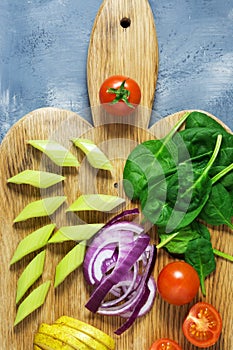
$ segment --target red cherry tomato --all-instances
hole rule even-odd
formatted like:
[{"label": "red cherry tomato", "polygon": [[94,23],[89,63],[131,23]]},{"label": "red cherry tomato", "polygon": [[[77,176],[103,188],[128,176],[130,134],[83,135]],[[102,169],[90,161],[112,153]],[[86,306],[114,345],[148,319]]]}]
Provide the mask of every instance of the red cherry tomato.
[{"label": "red cherry tomato", "polygon": [[185,262],[181,261],[176,261],[166,265],[159,274],[157,282],[158,291],[162,298],[166,301],[171,304],[178,305],[182,305],[190,302],[196,295],[198,291],[200,283],[199,277],[196,271],[192,266]]},{"label": "red cherry tomato", "polygon": [[99,95],[100,101],[103,106],[108,113],[119,116],[124,116],[129,114],[133,112],[140,102],[141,98],[141,91],[139,86],[136,81],[128,77],[120,75],[116,75],[108,78],[104,81],[100,88]]},{"label": "red cherry tomato", "polygon": [[182,329],[185,336],[189,342],[196,346],[200,348],[204,348],[209,347],[216,343],[218,341],[222,328],[222,320],[220,315],[216,309],[211,305],[205,302],[198,302],[191,308],[187,316],[184,321]]},{"label": "red cherry tomato", "polygon": [[167,338],[163,338],[154,342],[151,347],[150,350],[182,350],[182,349],[177,342],[174,341]]}]

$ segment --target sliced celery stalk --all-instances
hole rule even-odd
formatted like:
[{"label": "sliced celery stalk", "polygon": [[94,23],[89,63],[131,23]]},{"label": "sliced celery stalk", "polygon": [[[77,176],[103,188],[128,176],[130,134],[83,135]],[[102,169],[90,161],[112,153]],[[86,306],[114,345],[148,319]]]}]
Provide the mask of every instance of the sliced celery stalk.
[{"label": "sliced celery stalk", "polygon": [[45,258],[45,250],[44,250],[35,257],[27,266],[24,270],[19,278],[17,283],[16,302],[17,304],[26,292],[42,274],[44,266]]},{"label": "sliced celery stalk", "polygon": [[72,140],[75,146],[79,148],[84,152],[87,157],[88,162],[90,163],[92,167],[99,169],[102,169],[112,171],[113,167],[109,160],[106,156],[91,140],[87,139],[86,139],[77,138]]},{"label": "sliced celery stalk", "polygon": [[10,263],[11,265],[18,261],[22,258],[30,253],[35,251],[43,247],[47,244],[48,240],[52,233],[56,225],[54,224],[51,224],[44,226],[26,236],[23,240],[21,240],[16,249]]},{"label": "sliced celery stalk", "polygon": [[93,210],[97,211],[108,212],[119,206],[121,204],[125,202],[125,199],[121,198],[121,197],[102,194],[88,194],[86,195],[82,195],[74,202],[71,205],[67,210],[68,211],[86,211]]},{"label": "sliced celery stalk", "polygon": [[105,224],[81,224],[83,225],[69,226],[61,227],[51,238],[48,242],[49,243],[60,243],[66,241],[71,241],[69,240],[77,241],[88,240],[94,236]]},{"label": "sliced celery stalk", "polygon": [[51,281],[46,281],[30,293],[19,306],[17,312],[14,324],[15,327],[18,324],[25,318],[30,314],[41,306],[44,302],[50,287],[51,283]]},{"label": "sliced celery stalk", "polygon": [[60,284],[63,282],[66,277],[83,263],[86,247],[86,241],[82,241],[66,254],[64,258],[60,261],[56,267],[55,279],[54,286],[55,288]]},{"label": "sliced celery stalk", "polygon": [[48,172],[43,171],[31,170],[27,170],[23,171],[12,177],[7,180],[8,183],[23,184],[28,184],[35,187],[40,188],[47,188],[64,180],[65,178],[66,177],[60,175]]},{"label": "sliced celery stalk", "polygon": [[30,140],[26,142],[38,150],[39,150],[48,156],[55,164],[59,166],[66,167],[72,166],[76,167],[80,165],[79,161],[76,158],[71,152],[60,144],[54,141],[48,140]]},{"label": "sliced celery stalk", "polygon": [[30,203],[21,211],[19,215],[15,218],[14,223],[26,220],[31,218],[38,217],[48,216],[53,214],[65,201],[66,200],[66,196],[57,196],[53,197],[50,197],[35,201]]}]

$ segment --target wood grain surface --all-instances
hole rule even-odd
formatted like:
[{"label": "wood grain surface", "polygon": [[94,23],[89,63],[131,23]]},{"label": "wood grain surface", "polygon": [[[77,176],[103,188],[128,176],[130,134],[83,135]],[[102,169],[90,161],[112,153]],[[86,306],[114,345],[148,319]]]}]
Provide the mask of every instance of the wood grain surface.
[{"label": "wood grain surface", "polygon": [[[147,129],[149,114],[144,112],[150,109],[156,78],[146,71],[147,80],[143,78],[143,67],[137,72],[124,61],[126,65],[122,66],[122,74],[125,66],[129,68],[124,73],[138,79],[145,94],[149,83],[150,91],[144,101],[146,107],[139,108],[134,118],[108,122],[98,117],[102,115],[99,108],[93,116],[95,127],[73,112],[52,108],[43,108],[31,112],[14,125],[3,140],[0,150],[0,201],[1,205],[0,224],[0,239],[1,272],[0,295],[1,349],[26,350],[33,348],[33,337],[41,322],[52,323],[62,314],[78,318],[102,329],[116,339],[116,350],[147,350],[154,340],[161,337],[169,337],[179,342],[184,350],[197,350],[197,348],[186,342],[181,331],[182,322],[190,306],[197,301],[204,300],[215,305],[223,317],[223,331],[220,341],[210,350],[229,350],[233,348],[232,335],[233,293],[232,264],[218,257],[216,271],[206,281],[207,295],[204,299],[200,292],[193,302],[181,307],[169,305],[157,295],[151,312],[136,321],[132,328],[120,337],[114,335],[113,331],[122,324],[123,319],[116,317],[107,317],[91,314],[84,306],[91,292],[84,282],[81,268],[75,271],[55,290],[53,285],[55,266],[74,244],[51,245],[46,248],[46,262],[42,278],[34,285],[39,285],[42,281],[51,280],[52,285],[44,305],[29,316],[14,329],[13,325],[16,312],[15,297],[17,278],[35,254],[31,254],[10,268],[10,261],[16,247],[22,238],[34,230],[49,222],[55,222],[58,227],[85,222],[105,222],[117,213],[88,213],[67,215],[64,210],[82,193],[103,193],[124,196],[127,203],[117,211],[135,206],[125,196],[122,185],[122,172],[126,158],[130,152],[138,143],[152,138],[164,136],[184,112],[179,112],[157,123],[151,129]],[[76,155],[81,163],[79,168],[63,168],[53,165],[51,161],[27,144],[28,139],[49,139],[58,141]],[[54,195],[67,195],[66,203],[52,217],[33,219],[13,225],[13,220],[26,204],[34,200]],[[7,179],[25,169],[46,170],[64,174],[67,178],[64,182],[42,191],[25,185],[7,184]],[[81,151],[77,150],[69,140],[74,137],[85,137],[94,141],[106,154],[112,162],[114,169],[112,173],[92,169],[87,163]],[[213,247],[231,254],[233,250],[232,234],[226,226],[219,226],[217,230],[210,227]],[[90,58],[95,55],[90,51],[88,65],[88,86],[91,104],[96,104],[94,84],[99,84],[106,68],[108,74],[116,71],[110,67],[100,67],[96,64],[91,67]],[[163,251],[159,251],[153,275],[156,279],[161,268],[172,259]],[[136,0],[136,10],[141,14],[140,23],[144,23],[143,14],[151,16],[147,1]],[[127,7],[128,1],[119,1],[120,16],[131,16],[133,29],[134,17]],[[144,54],[144,46],[134,46],[135,55],[140,62]],[[111,12],[105,0],[100,11],[104,11],[110,16]],[[152,241],[157,241],[155,227],[149,229]],[[154,65],[154,72],[157,72],[157,48],[155,45]],[[115,16],[118,8],[114,7],[116,2],[109,0]],[[114,32],[107,28],[109,42]],[[100,12],[94,27],[97,37],[97,20],[102,16]],[[98,43],[90,42],[90,50]],[[155,32],[149,30],[150,35],[155,39]],[[113,56],[111,66],[117,67]],[[129,12],[121,12],[124,7]],[[127,33],[128,27],[123,33]],[[139,32],[138,26],[135,31]]]}]

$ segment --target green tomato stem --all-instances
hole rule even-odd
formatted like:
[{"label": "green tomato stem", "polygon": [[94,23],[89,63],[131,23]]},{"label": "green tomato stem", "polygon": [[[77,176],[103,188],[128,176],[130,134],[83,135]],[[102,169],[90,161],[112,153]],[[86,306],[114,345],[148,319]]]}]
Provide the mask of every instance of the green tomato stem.
[{"label": "green tomato stem", "polygon": [[109,88],[106,93],[115,94],[116,96],[112,102],[111,103],[111,104],[115,104],[119,102],[119,101],[123,101],[127,106],[131,108],[135,108],[128,100],[128,99],[130,95],[130,91],[126,89],[124,85],[125,85],[126,80],[124,80],[121,84],[119,88],[115,89],[116,88]]}]

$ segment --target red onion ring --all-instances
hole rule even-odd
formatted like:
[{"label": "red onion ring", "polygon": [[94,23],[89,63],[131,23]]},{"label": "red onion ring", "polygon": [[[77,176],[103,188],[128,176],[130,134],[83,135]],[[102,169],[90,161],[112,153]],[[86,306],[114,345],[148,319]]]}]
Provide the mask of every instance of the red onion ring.
[{"label": "red onion ring", "polygon": [[[155,283],[151,274],[155,263],[156,255],[156,248],[150,244],[150,237],[144,233],[143,227],[133,222],[125,221],[121,220],[129,215],[138,213],[137,209],[129,211],[126,211],[118,215],[105,225],[92,240],[87,250],[83,265],[84,276],[88,284],[95,287],[86,305],[90,311],[106,315],[119,315],[128,319],[115,333],[119,335],[128,329],[138,317],[142,316],[150,310],[153,304],[156,292],[156,288]],[[113,298],[110,300],[106,301],[106,296],[110,294]]]}]

